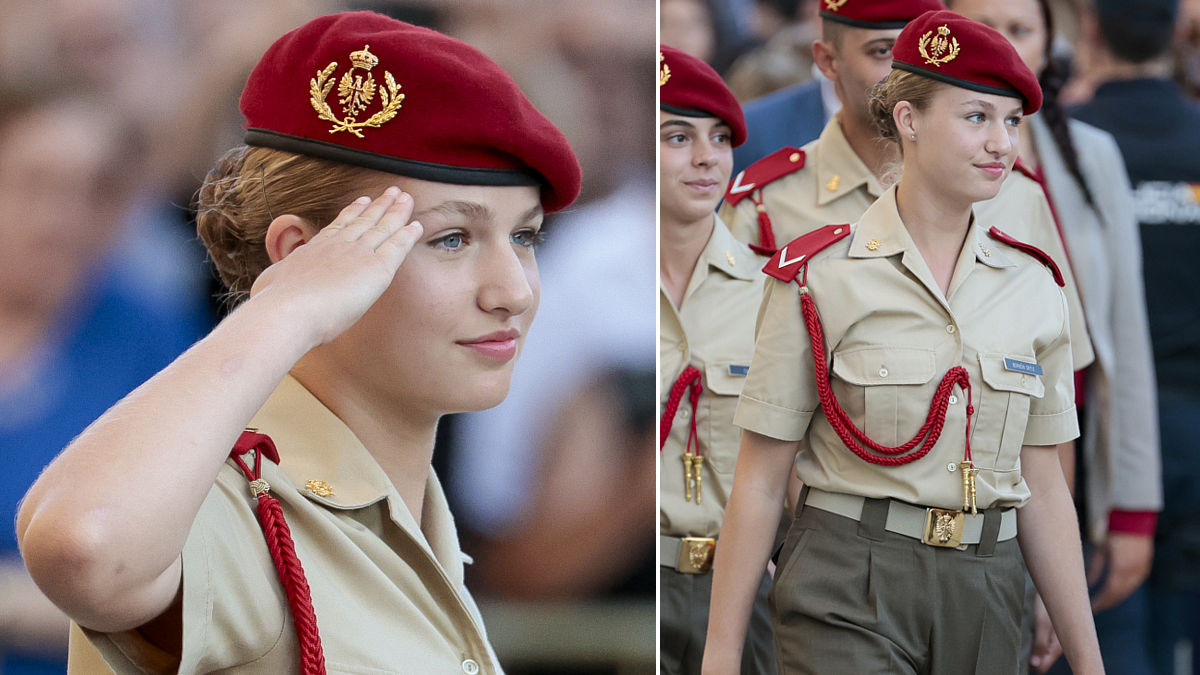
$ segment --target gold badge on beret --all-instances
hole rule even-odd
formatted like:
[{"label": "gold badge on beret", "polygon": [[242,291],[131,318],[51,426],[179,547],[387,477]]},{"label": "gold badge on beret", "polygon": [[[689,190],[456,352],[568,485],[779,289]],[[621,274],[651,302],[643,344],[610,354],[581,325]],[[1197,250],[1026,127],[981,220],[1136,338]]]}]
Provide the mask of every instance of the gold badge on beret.
[{"label": "gold badge on beret", "polygon": [[659,87],[665,85],[670,78],[671,74],[669,66],[664,63],[664,56],[660,50],[658,57],[658,62],[660,66],[659,71]]},{"label": "gold badge on beret", "polygon": [[922,35],[918,43],[918,49],[926,64],[940,66],[956,58],[960,50],[959,44],[956,38],[950,35],[950,29],[945,24],[936,29],[937,36],[933,37],[935,31],[931,30]]},{"label": "gold badge on beret", "polygon": [[[366,127],[378,127],[395,117],[406,95],[398,92],[402,88],[389,71],[384,71],[384,86],[378,86],[370,72],[379,62],[378,57],[370,53],[368,44],[363,49],[349,54],[352,66],[337,82],[337,99],[345,116],[342,120],[337,118],[327,100],[335,82],[332,76],[338,64],[333,61],[310,81],[310,101],[319,118],[334,123],[329,133],[347,131],[360,138],[364,137],[360,130]],[[357,121],[357,117],[371,105],[378,90],[380,109],[363,122]]]},{"label": "gold badge on beret", "polygon": [[835,12],[843,6],[849,0],[825,0],[826,9],[831,12]]}]

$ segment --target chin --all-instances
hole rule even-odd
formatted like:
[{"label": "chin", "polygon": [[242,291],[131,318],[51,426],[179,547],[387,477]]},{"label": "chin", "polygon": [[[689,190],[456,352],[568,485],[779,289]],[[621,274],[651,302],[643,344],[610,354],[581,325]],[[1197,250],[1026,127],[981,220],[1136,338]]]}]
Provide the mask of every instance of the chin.
[{"label": "chin", "polygon": [[477,412],[493,408],[501,404],[508,395],[511,384],[511,373],[502,378],[478,378],[475,382],[463,383],[457,390],[453,401],[447,401],[444,413],[458,413]]}]

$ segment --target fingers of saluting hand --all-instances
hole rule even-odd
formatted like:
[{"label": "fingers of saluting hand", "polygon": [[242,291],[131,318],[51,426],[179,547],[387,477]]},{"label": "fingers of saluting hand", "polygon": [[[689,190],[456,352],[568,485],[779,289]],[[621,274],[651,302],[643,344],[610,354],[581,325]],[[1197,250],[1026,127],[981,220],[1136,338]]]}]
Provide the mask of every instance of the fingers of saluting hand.
[{"label": "fingers of saluting hand", "polygon": [[343,241],[354,241],[362,239],[364,244],[374,248],[396,229],[402,227],[411,216],[413,205],[412,197],[406,193],[401,192],[398,187],[393,186],[386,189],[383,194],[361,209],[362,197],[343,210],[327,229],[332,229]]}]

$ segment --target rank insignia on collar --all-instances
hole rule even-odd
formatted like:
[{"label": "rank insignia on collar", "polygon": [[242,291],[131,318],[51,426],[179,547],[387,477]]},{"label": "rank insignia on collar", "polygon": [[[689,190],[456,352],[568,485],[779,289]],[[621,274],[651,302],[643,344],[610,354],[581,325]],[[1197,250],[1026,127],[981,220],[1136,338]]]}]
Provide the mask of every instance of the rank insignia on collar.
[{"label": "rank insignia on collar", "polygon": [[[337,98],[345,117],[340,119],[336,116],[327,100],[335,82],[332,76],[338,65],[336,61],[319,71],[310,82],[310,101],[319,118],[334,123],[329,133],[347,131],[363,139],[362,129],[368,127],[377,128],[395,117],[405,97],[400,91],[401,87],[389,71],[384,71],[384,86],[378,86],[370,71],[379,63],[379,58],[369,52],[369,44],[361,50],[352,52],[350,56],[352,66],[337,82]],[[357,121],[357,116],[365,111],[375,98],[377,91],[379,95],[380,109],[362,122]]]},{"label": "rank insignia on collar", "polygon": [[940,66],[956,58],[960,50],[959,44],[956,38],[950,35],[950,29],[944,25],[936,29],[937,36],[933,38],[934,30],[928,31],[920,37],[918,44],[918,50],[921,56],[925,58],[925,64]]}]

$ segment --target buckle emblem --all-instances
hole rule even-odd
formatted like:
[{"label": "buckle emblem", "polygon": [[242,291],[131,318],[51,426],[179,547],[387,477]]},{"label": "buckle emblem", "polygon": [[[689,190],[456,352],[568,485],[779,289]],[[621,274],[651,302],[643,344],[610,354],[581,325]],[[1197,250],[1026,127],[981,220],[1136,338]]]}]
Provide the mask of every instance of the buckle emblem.
[{"label": "buckle emblem", "polygon": [[951,548],[957,548],[961,543],[964,527],[964,512],[930,507],[927,511],[923,540],[926,545]]},{"label": "buckle emblem", "polygon": [[693,574],[705,574],[711,571],[713,559],[715,552],[715,539],[709,538],[686,537],[681,540],[681,546],[677,566],[677,570],[682,573]]}]

